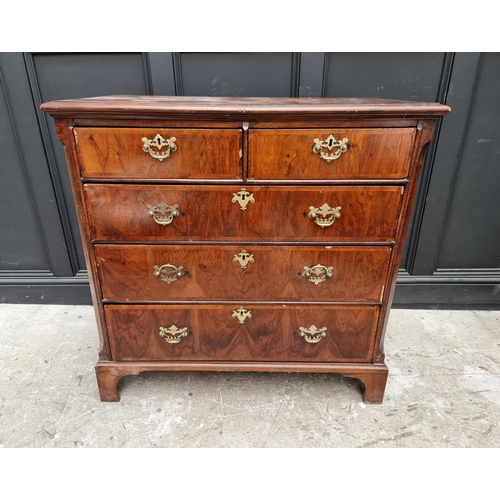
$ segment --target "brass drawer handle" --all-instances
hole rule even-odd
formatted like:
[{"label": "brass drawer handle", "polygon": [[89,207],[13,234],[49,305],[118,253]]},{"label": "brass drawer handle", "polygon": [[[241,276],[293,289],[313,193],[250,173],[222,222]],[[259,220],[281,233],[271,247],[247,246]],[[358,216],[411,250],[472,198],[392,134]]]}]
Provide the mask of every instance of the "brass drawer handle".
[{"label": "brass drawer handle", "polygon": [[326,336],[327,327],[318,328],[313,324],[310,328],[299,327],[299,336],[304,338],[305,341],[309,343],[317,343]]},{"label": "brass drawer handle", "polygon": [[308,217],[312,220],[318,225],[323,228],[331,226],[335,221],[341,217],[341,213],[340,212],[341,208],[340,206],[333,208],[326,203],[321,206],[322,207],[316,208],[312,206],[309,207],[310,211]]},{"label": "brass drawer handle", "polygon": [[251,312],[247,310],[243,307],[241,307],[234,311],[233,312],[232,317],[238,319],[238,320],[240,324],[244,324],[246,319],[248,318],[252,318],[252,316]]},{"label": "brass drawer handle", "polygon": [[183,266],[177,267],[169,263],[161,266],[154,266],[154,276],[158,277],[162,280],[170,284],[183,276],[184,276]]},{"label": "brass drawer handle", "polygon": [[304,266],[302,276],[308,279],[308,280],[316,285],[323,282],[328,278],[332,278],[333,274],[333,267],[327,267],[320,264],[314,265],[316,266],[310,267]]},{"label": "brass drawer handle", "polygon": [[[151,140],[145,137],[142,138],[143,145],[142,147],[143,151],[149,153],[151,157],[161,162],[170,156],[171,152],[175,152],[178,148],[176,142],[176,137],[165,139],[159,134],[158,134]],[[163,148],[166,148],[166,151],[161,152]],[[158,151],[154,150],[155,147]]]},{"label": "brass drawer handle", "polygon": [[246,269],[248,264],[251,263],[255,263],[253,255],[249,254],[246,250],[242,250],[239,254],[235,255],[234,254],[233,262],[239,262],[241,267],[241,269]]},{"label": "brass drawer handle", "polygon": [[179,208],[178,204],[171,206],[167,205],[163,200],[158,206],[147,205],[148,211],[148,216],[152,217],[157,224],[162,225],[168,225],[173,221],[174,217],[179,217],[180,213],[178,209]]},{"label": "brass drawer handle", "polygon": [[167,328],[160,327],[159,335],[167,342],[171,344],[175,344],[179,343],[182,339],[188,335],[188,331],[187,328],[178,328],[175,324]]},{"label": "brass drawer handle", "polygon": [[[314,140],[313,152],[317,154],[324,160],[329,163],[334,160],[335,160],[341,156],[341,154],[347,152],[347,147],[348,139],[344,138],[341,140],[337,141],[333,135],[330,135],[327,139],[323,141],[316,137]],[[330,154],[323,152],[323,148],[327,149],[331,152],[333,148],[338,148],[334,152]]]},{"label": "brass drawer handle", "polygon": [[255,203],[254,195],[250,193],[244,188],[242,188],[239,192],[235,193],[233,193],[232,203],[239,203],[241,211],[242,210],[246,210],[248,203]]}]

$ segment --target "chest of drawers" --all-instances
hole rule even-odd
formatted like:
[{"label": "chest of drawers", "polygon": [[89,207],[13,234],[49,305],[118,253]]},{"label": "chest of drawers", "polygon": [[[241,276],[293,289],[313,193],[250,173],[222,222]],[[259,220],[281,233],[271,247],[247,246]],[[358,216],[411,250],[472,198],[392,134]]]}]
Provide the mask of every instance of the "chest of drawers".
[{"label": "chest of drawers", "polygon": [[100,338],[100,349],[96,372],[102,401],[118,401],[117,384],[121,377],[146,371],[186,370],[324,372],[337,373],[363,381],[365,402],[381,403],[389,370],[384,361],[383,339],[422,160],[438,119],[450,109],[440,104],[366,99],[188,98],[138,96],[113,96],[50,102],[41,107],[55,118],[58,135],[64,145],[85,253]]}]

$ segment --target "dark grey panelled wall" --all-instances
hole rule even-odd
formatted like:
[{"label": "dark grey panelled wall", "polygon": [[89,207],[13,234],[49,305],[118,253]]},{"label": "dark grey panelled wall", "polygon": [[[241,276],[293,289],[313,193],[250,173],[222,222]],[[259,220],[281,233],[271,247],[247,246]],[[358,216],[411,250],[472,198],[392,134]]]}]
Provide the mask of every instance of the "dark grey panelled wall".
[{"label": "dark grey panelled wall", "polygon": [[498,307],[500,302],[500,95],[497,90],[500,79],[500,53],[273,53],[0,53],[0,302],[39,303],[91,303],[78,227],[62,147],[56,136],[52,119],[39,111],[40,103],[48,100],[114,94],[199,95],[215,96],[376,97],[443,102],[452,106],[452,113],[444,117],[427,152],[396,291],[395,304],[410,307]]}]

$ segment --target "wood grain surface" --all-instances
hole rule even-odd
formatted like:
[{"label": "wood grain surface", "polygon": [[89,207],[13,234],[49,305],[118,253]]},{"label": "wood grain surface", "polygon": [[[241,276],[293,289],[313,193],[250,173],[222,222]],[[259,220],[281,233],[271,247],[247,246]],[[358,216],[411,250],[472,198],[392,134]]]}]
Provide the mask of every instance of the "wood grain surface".
[{"label": "wood grain surface", "polygon": [[[349,302],[380,302],[391,252],[389,247],[327,247],[247,246],[157,245],[95,245],[96,260],[100,273],[104,300],[115,302],[156,302],[194,300],[255,300]],[[153,274],[154,266],[166,265],[183,266],[184,276],[169,284]],[[312,267],[318,264],[333,268],[333,276],[317,285],[302,275],[305,267]],[[244,269],[233,258],[245,249],[255,260]]]},{"label": "wood grain surface", "polygon": [[[373,337],[378,315],[378,306],[302,306],[282,304],[278,306],[264,305],[246,305],[252,316],[242,324],[231,315],[238,306],[232,305],[123,306],[105,305],[113,359],[118,361],[135,360],[224,360],[241,361],[258,360],[326,362],[342,361],[360,362],[369,360],[373,344]],[[188,335],[176,344],[170,344],[159,335],[160,327],[168,328],[173,325],[188,329]],[[326,336],[316,343],[309,343],[299,336],[300,327],[309,328],[313,325],[319,328],[327,327]]]},{"label": "wood grain surface", "polygon": [[[249,130],[249,179],[336,179],[353,178],[360,179],[389,178],[398,179],[407,177],[411,150],[416,132],[416,128],[382,129],[331,129],[309,130]],[[314,139],[325,140],[332,134],[337,141],[348,138],[347,150],[336,159],[329,162],[321,158],[319,154],[313,152]],[[326,155],[336,151],[335,146],[331,151],[326,148],[322,149]]]},{"label": "wood grain surface", "polygon": [[[247,192],[253,195],[254,203],[249,203],[245,210],[241,210],[240,205],[232,202],[234,195],[240,191],[241,186],[183,186],[84,184],[88,210],[92,222],[94,239],[98,241],[167,241],[171,240],[218,241],[230,241],[347,242],[394,242],[401,201],[404,188],[400,186],[305,187],[301,186],[286,187],[246,186]],[[309,218],[310,206],[320,207],[326,202],[332,207],[341,207],[341,217],[328,227],[322,228]],[[159,225],[148,214],[148,205],[156,206],[165,201],[168,206],[178,205],[180,214],[168,225]]]},{"label": "wood grain surface", "polygon": [[143,119],[186,119],[191,121],[212,119],[239,120],[253,121],[268,117],[277,121],[306,120],[312,121],[322,118],[329,120],[340,120],[345,119],[355,123],[367,118],[383,118],[388,126],[399,118],[409,118],[438,117],[449,112],[450,108],[439,103],[370,98],[309,97],[291,98],[262,97],[172,96],[127,95],[116,95],[64,100],[56,100],[42,104],[41,109],[56,117],[86,117],[95,120],[114,117],[132,120],[136,122]]},{"label": "wood grain surface", "polygon": [[[113,178],[124,179],[148,178],[153,179],[227,178],[234,179],[241,178],[242,172],[242,130],[212,129],[171,129],[149,128],[75,128],[74,131],[83,177],[111,179]],[[165,139],[176,137],[177,150],[161,162],[142,149],[143,145],[142,138],[153,139],[158,133]]]}]

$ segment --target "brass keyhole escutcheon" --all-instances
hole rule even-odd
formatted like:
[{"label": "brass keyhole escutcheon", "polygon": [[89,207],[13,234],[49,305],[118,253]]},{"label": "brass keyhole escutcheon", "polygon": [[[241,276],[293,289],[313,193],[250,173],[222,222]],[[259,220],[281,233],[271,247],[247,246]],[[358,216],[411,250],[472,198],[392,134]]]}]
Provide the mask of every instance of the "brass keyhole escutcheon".
[{"label": "brass keyhole escutcheon", "polygon": [[170,156],[171,152],[177,151],[178,147],[176,143],[177,140],[176,137],[165,139],[158,133],[153,139],[149,139],[145,137],[141,139],[143,144],[142,148],[144,152],[149,153],[151,157],[161,162]]},{"label": "brass keyhole escutcheon", "polygon": [[239,262],[242,269],[246,269],[248,264],[251,263],[255,263],[253,255],[249,254],[246,250],[242,250],[239,254],[235,255],[234,254],[233,262]]},{"label": "brass keyhole escutcheon", "polygon": [[[327,139],[323,141],[316,137],[314,140],[313,152],[317,154],[324,160],[329,163],[334,160],[338,158],[347,151],[347,145],[349,141],[346,137],[342,139],[337,141],[333,135],[330,135]],[[325,153],[322,148],[326,148],[328,151],[332,151],[334,148],[338,148],[332,153]]]},{"label": "brass keyhole escutcheon", "polygon": [[246,210],[248,203],[255,203],[254,195],[246,190],[246,188],[242,188],[239,192],[235,193],[233,193],[232,203],[237,203],[240,205],[240,209],[242,210]]},{"label": "brass keyhole escutcheon", "polygon": [[238,319],[238,320],[240,324],[244,324],[246,319],[248,318],[252,318],[252,316],[251,312],[247,310],[243,307],[241,307],[234,311],[233,312],[232,317]]}]

